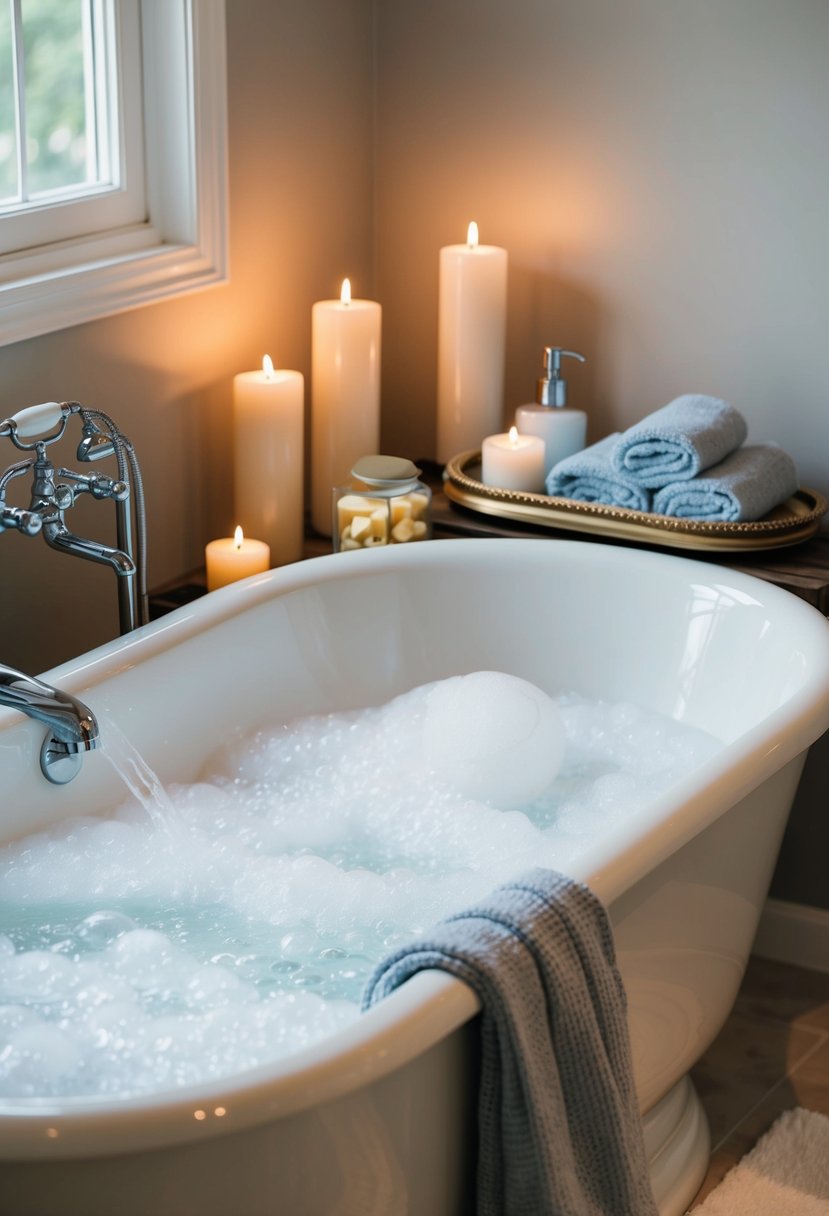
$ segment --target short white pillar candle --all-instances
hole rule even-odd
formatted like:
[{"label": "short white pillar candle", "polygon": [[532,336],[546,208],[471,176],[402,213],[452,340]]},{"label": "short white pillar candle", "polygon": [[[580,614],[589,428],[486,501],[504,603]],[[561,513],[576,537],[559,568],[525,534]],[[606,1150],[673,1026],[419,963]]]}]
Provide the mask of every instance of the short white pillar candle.
[{"label": "short white pillar candle", "polygon": [[502,489],[535,492],[544,492],[544,473],[545,445],[543,440],[536,436],[519,434],[514,425],[507,434],[492,435],[484,439],[482,447],[482,480],[484,484]]},{"label": "short white pillar candle", "polygon": [[207,590],[212,591],[236,581],[268,570],[270,565],[270,550],[267,544],[257,539],[244,537],[242,528],[237,526],[234,537],[214,540],[206,544],[205,553],[207,580]]}]

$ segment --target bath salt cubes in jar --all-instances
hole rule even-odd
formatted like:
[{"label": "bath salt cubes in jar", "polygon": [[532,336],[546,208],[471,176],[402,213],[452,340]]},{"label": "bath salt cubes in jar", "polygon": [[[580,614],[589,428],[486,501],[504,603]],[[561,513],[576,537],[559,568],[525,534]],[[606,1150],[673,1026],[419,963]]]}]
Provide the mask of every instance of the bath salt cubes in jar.
[{"label": "bath salt cubes in jar", "polygon": [[419,479],[420,471],[408,458],[375,455],[362,457],[352,468],[352,480],[347,486],[335,487],[333,494],[333,546],[335,552],[431,539],[431,490]]}]

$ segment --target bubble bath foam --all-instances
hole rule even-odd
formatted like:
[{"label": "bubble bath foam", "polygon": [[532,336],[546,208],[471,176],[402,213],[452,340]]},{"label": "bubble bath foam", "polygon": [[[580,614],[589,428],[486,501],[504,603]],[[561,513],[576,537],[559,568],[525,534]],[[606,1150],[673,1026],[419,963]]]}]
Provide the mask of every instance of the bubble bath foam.
[{"label": "bubble bath foam", "polygon": [[583,845],[712,755],[719,745],[706,734],[625,703],[591,702],[576,696],[553,699],[527,682],[499,672],[478,672],[416,688],[379,708],[309,718],[236,740],[205,781],[168,790],[161,815],[130,800],[113,820],[77,819],[50,833],[9,846],[0,859],[0,1098],[99,1094],[131,1096],[231,1075],[306,1048],[356,1019],[364,980],[384,954],[525,868],[566,868]]}]

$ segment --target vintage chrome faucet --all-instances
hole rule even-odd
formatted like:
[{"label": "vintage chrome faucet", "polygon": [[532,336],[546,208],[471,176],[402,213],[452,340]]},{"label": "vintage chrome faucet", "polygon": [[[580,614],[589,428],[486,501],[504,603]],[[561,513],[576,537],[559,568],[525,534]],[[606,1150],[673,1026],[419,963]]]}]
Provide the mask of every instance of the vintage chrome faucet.
[{"label": "vintage chrome faucet", "polygon": [[[49,546],[57,550],[111,567],[117,576],[120,631],[123,635],[148,620],[146,573],[146,524],[141,473],[133,447],[105,412],[87,409],[76,402],[50,402],[27,408],[0,423],[0,438],[6,437],[26,456],[8,467],[0,477],[0,533],[13,528],[30,537],[41,533]],[[72,778],[79,769],[83,752],[98,746],[98,725],[92,712],[74,697],[0,663],[0,705],[15,708],[50,728],[41,750],[41,767],[48,780],[61,785]],[[116,547],[77,536],[67,528],[64,515],[82,493],[116,502]],[[117,459],[117,480],[97,473],[84,474],[53,466],[46,449],[62,438],[72,415],[78,417],[82,428],[76,459],[89,463],[111,455]],[[8,506],[5,497],[11,481],[32,473],[31,498],[28,508]]]},{"label": "vintage chrome faucet", "polygon": [[[0,438],[7,437],[26,457],[9,466],[0,477],[0,532],[11,527],[29,536],[41,532],[48,545],[58,550],[110,566],[118,577],[119,620],[122,635],[147,621],[144,501],[140,471],[133,446],[106,414],[85,408],[76,402],[62,403],[50,402],[25,409],[0,423]],[[110,498],[116,502],[117,548],[74,535],[66,526],[64,513],[85,492],[98,499]],[[62,438],[71,417],[77,415],[82,424],[82,435],[77,451],[77,460],[89,463],[114,454],[118,467],[117,481],[98,473],[83,474],[64,468],[55,469],[46,449]],[[6,490],[11,481],[32,472],[31,502],[28,510],[6,506]],[[130,476],[132,480],[136,528],[136,543],[133,549],[130,507]]]}]

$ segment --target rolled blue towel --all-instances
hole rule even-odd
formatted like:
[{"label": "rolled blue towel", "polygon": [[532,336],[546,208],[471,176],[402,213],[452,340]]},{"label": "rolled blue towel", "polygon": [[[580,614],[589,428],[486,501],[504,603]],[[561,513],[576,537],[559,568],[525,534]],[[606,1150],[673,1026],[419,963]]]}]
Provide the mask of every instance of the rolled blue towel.
[{"label": "rolled blue towel", "polygon": [[747,425],[742,415],[726,401],[696,393],[677,397],[667,405],[647,416],[621,434],[612,456],[612,464],[615,471],[634,478],[642,486],[657,489],[678,481],[689,479],[718,463],[743,443],[747,436]]},{"label": "rolled blue towel", "polygon": [[437,968],[455,975],[475,990],[481,1005],[476,1216],[658,1216],[652,1191],[633,1076],[624,988],[616,964],[612,930],[603,905],[588,888],[555,871],[534,869],[497,888],[484,901],[437,924],[429,936],[401,947],[378,967],[368,981],[362,1006],[370,1007],[419,971]]},{"label": "rolled blue towel", "polygon": [[614,471],[610,459],[619,437],[617,432],[606,437],[582,451],[565,458],[552,467],[547,477],[546,488],[549,495],[643,511],[650,511],[651,496],[647,489],[629,475]]},{"label": "rolled blue towel", "polygon": [[799,486],[796,467],[791,457],[776,443],[745,445],[706,472],[706,476],[673,483],[662,488],[654,497],[653,509],[657,513],[675,517],[730,522],[758,520],[794,494]]}]

